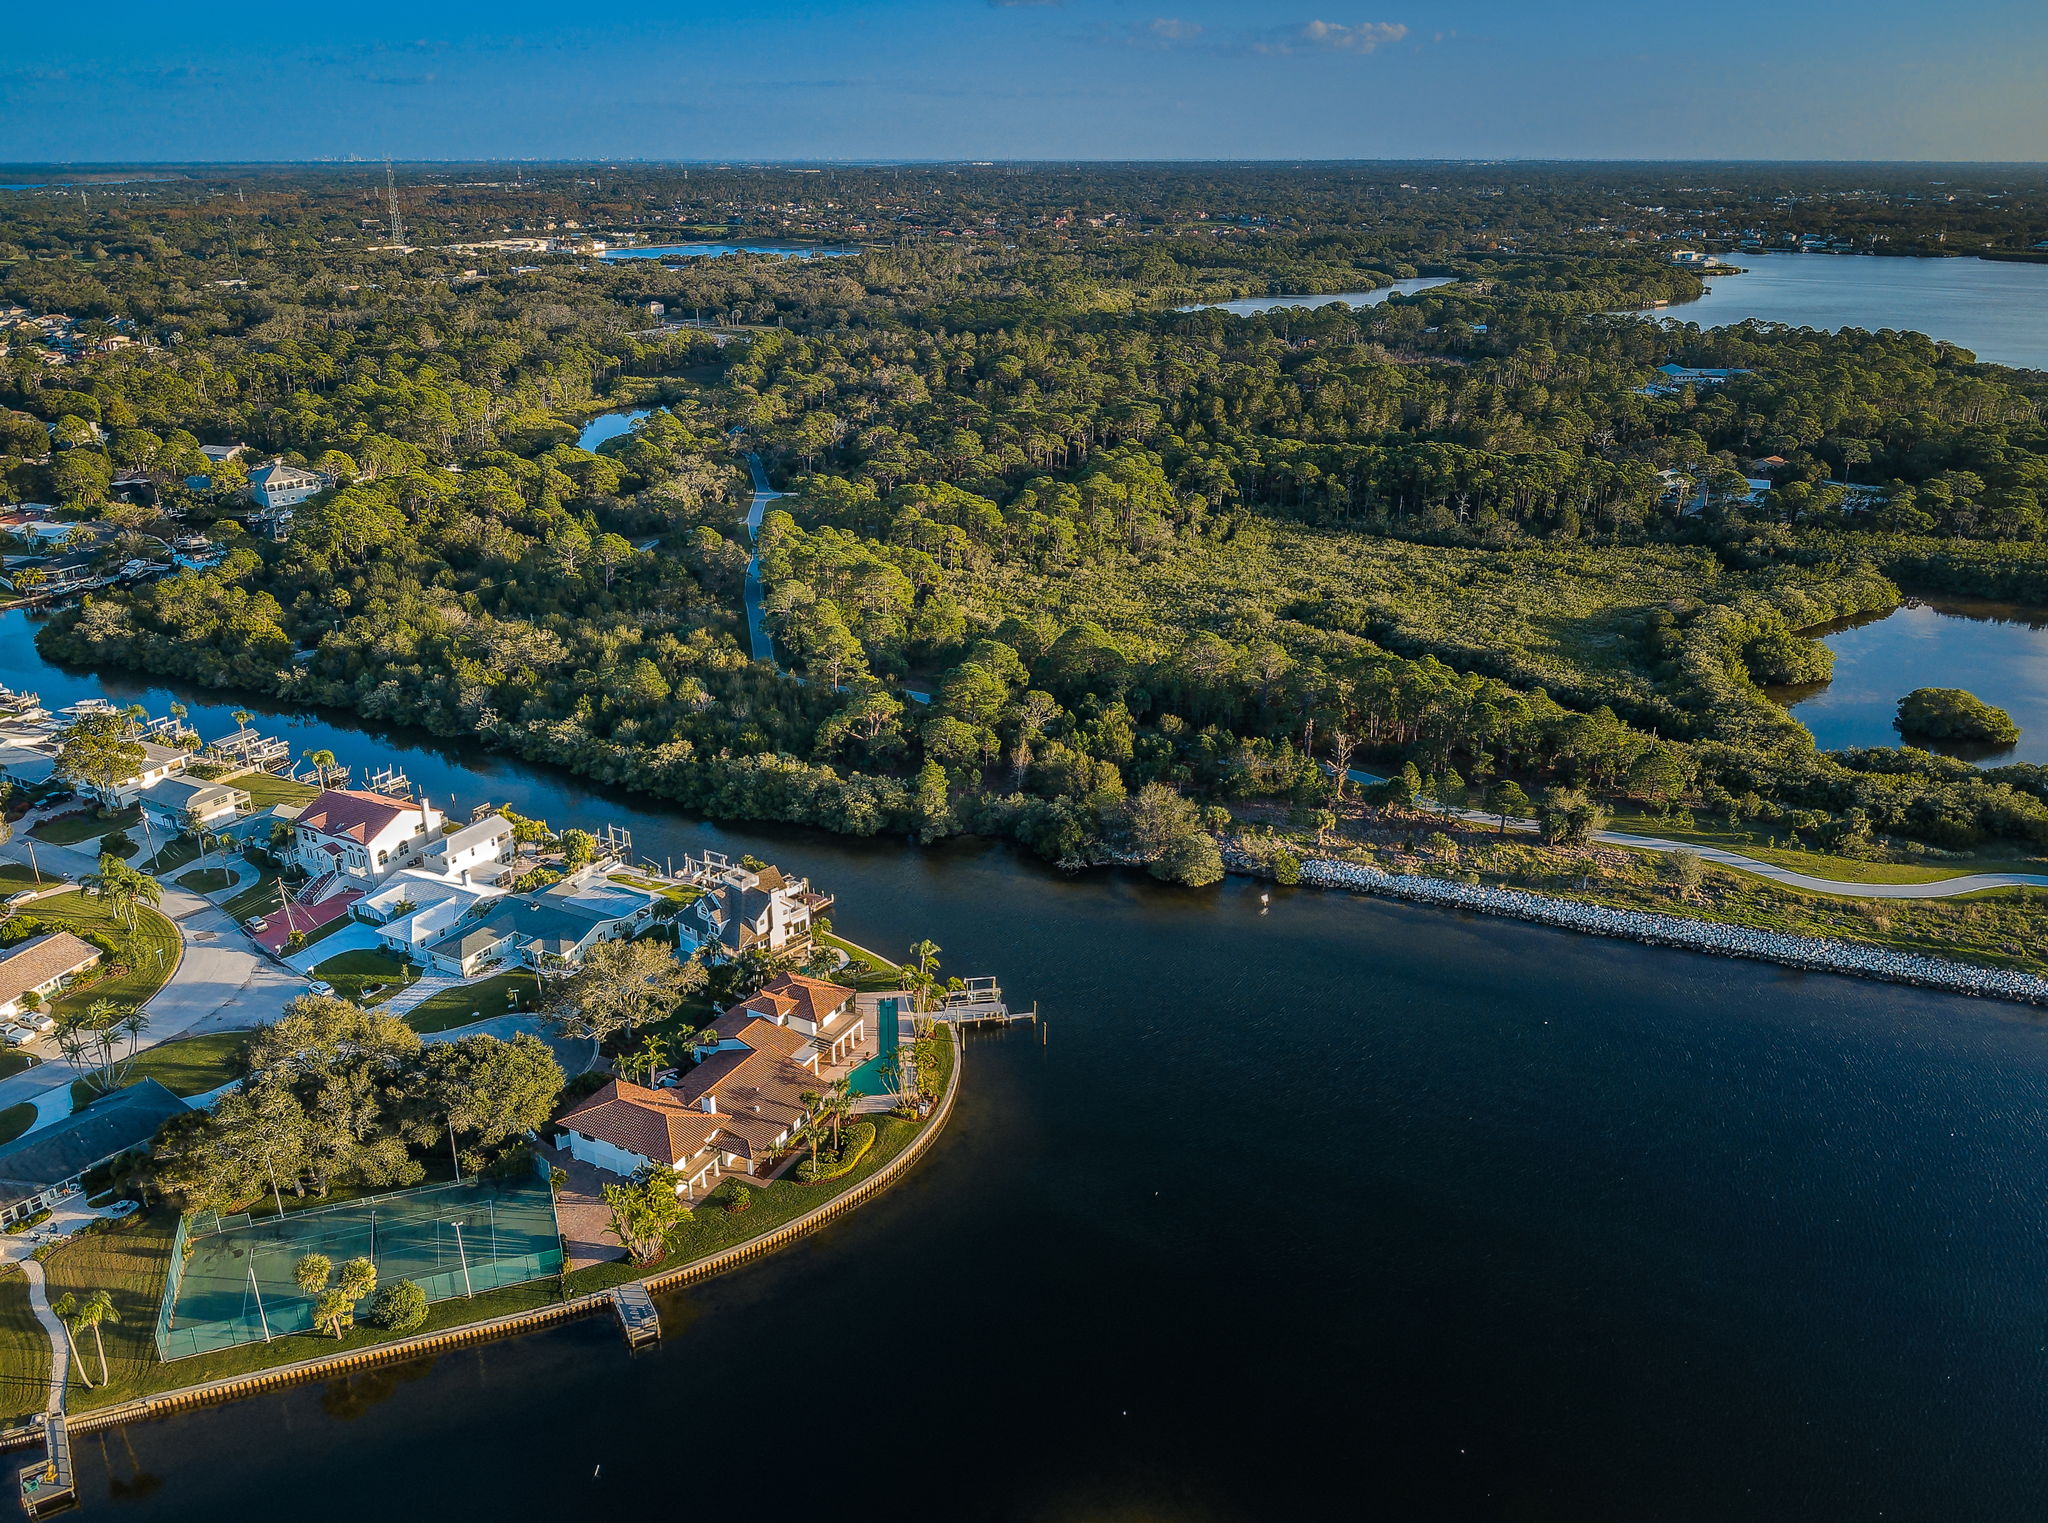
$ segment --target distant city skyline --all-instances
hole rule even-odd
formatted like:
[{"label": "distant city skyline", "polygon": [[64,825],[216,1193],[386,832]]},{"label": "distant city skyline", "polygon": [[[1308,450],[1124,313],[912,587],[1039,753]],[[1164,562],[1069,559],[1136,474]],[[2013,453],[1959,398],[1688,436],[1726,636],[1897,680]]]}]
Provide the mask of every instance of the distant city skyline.
[{"label": "distant city skyline", "polygon": [[0,160],[15,162],[397,159],[1666,159],[2033,161],[2048,158],[2048,9],[2034,0],[1990,0],[1964,9],[1908,0],[1813,0],[1715,14],[1598,0],[1541,9],[1490,0],[1260,0],[735,0],[654,10],[370,1],[340,14],[228,4],[155,8],[118,0],[81,29],[75,15],[42,5],[15,17],[0,77]]}]

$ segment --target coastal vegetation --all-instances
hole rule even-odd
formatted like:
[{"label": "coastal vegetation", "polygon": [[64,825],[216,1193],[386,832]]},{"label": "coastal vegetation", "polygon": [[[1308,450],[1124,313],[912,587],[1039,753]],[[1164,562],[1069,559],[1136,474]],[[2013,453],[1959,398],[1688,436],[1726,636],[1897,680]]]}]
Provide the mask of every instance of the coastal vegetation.
[{"label": "coastal vegetation", "polygon": [[[1586,801],[1548,816],[1580,835],[1590,808],[1649,807],[1863,859],[2048,848],[2048,768],[1971,766],[1906,745],[1823,754],[1763,688],[1827,676],[1813,627],[1931,590],[2048,600],[2046,381],[1911,333],[1671,327],[1615,312],[1696,295],[1698,278],[1653,248],[1599,230],[1615,191],[1562,169],[1504,191],[1488,170],[1461,171],[1423,198],[1365,172],[1306,170],[1250,183],[1213,171],[1098,170],[989,183],[970,175],[919,202],[874,176],[872,205],[845,259],[541,262],[527,270],[333,245],[346,174],[264,181],[240,276],[197,282],[225,253],[212,233],[178,228],[152,257],[16,267],[0,289],[131,324],[154,344],[0,377],[21,481],[138,526],[170,505],[221,541],[219,564],[89,599],[43,631],[46,652],[462,736],[727,819],[800,823],[854,835],[1002,835],[1060,864],[1127,861],[1189,886],[1221,876],[1218,843],[1249,810],[1340,813],[1351,767],[1417,777],[1416,794],[1515,786]],[[331,476],[278,541],[246,530],[234,475],[187,484],[199,439],[246,441]],[[745,654],[746,449],[789,491],[761,524],[757,570],[781,670]],[[1284,288],[1368,290],[1424,272],[1449,283],[1379,305],[1237,315],[1176,306]],[[1843,238],[1915,239],[1933,212],[1892,196],[1832,210]],[[425,224],[454,239],[492,213],[490,195],[437,187]],[[573,423],[609,400],[652,410],[633,431],[583,451]],[[88,455],[148,476],[152,501],[107,505]],[[1104,210],[1084,227],[1045,200],[1081,183]],[[1753,214],[1762,174],[1698,218]],[[61,216],[24,210],[41,248],[68,247]],[[646,323],[646,303],[714,317],[718,328]],[[679,211],[706,192],[647,173]],[[969,215],[995,197],[1008,208],[995,232]]]},{"label": "coastal vegetation", "polygon": [[1975,742],[1999,745],[2017,741],[2021,732],[2008,713],[1985,702],[1966,690],[1951,688],[1920,688],[1908,694],[1900,701],[1897,722],[1900,732],[1910,738]]}]

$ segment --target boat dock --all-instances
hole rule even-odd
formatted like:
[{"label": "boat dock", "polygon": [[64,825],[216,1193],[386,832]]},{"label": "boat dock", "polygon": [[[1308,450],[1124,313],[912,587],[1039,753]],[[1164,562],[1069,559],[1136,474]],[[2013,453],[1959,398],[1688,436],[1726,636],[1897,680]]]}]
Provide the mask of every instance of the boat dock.
[{"label": "boat dock", "polygon": [[43,1419],[45,1454],[43,1459],[24,1468],[19,1475],[21,1503],[29,1517],[46,1516],[78,1505],[70,1442],[65,1416],[60,1412],[48,1412]]},{"label": "boat dock", "polygon": [[633,1282],[615,1287],[611,1293],[612,1306],[630,1348],[636,1350],[658,1342],[661,1335],[659,1314],[644,1284]]},{"label": "boat dock", "polygon": [[963,988],[946,993],[935,1008],[921,1013],[922,1018],[937,1020],[958,1027],[998,1024],[1038,1020],[1037,1008],[1014,1012],[1005,1001],[1002,991],[993,977],[965,979]]}]

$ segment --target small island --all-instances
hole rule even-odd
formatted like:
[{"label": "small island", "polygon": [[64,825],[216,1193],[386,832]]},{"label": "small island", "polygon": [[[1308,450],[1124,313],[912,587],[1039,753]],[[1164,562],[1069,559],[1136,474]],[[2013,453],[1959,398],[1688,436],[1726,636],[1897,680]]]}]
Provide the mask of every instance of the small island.
[{"label": "small island", "polygon": [[1900,701],[1896,725],[1905,738],[2007,745],[2017,742],[2022,731],[2006,711],[1986,703],[1963,688],[1918,688]]}]

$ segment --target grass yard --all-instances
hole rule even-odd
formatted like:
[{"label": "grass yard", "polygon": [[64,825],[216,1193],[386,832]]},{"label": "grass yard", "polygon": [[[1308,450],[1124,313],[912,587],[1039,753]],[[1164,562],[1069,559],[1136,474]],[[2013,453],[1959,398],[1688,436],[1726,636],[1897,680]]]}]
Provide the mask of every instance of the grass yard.
[{"label": "grass yard", "polygon": [[[153,1334],[177,1217],[161,1205],[104,1230],[68,1242],[48,1255],[43,1264],[52,1298],[69,1290],[82,1298],[103,1287],[112,1295],[119,1320],[103,1325],[111,1380],[90,1392],[74,1385],[68,1405],[73,1412],[85,1412],[174,1388],[247,1373],[312,1357],[370,1347],[387,1337],[368,1327],[353,1328],[342,1339],[307,1332],[162,1364],[156,1357]],[[715,1208],[700,1211],[680,1232],[660,1267],[673,1267],[754,1237],[801,1215],[863,1181],[904,1150],[918,1130],[913,1123],[877,1116],[877,1141],[857,1167],[841,1178],[814,1187],[781,1181],[754,1191],[752,1209],[734,1215]],[[652,1271],[617,1262],[582,1270],[562,1281],[552,1278],[432,1305],[422,1332],[551,1305],[562,1297],[601,1289]],[[47,1343],[26,1337],[26,1292],[0,1280],[0,1390],[9,1405],[40,1406],[40,1396],[27,1397],[47,1378]],[[97,1375],[97,1353],[88,1349],[89,1368]]]},{"label": "grass yard", "polygon": [[315,967],[312,975],[333,985],[337,997],[361,1004],[379,1004],[419,978],[417,970],[393,954],[381,949],[359,949],[342,953]]},{"label": "grass yard", "polygon": [[1751,830],[1699,824],[1687,829],[1640,811],[1620,810],[1613,815],[1608,828],[1629,833],[1660,836],[1733,851],[1818,877],[1870,884],[1931,883],[1979,873],[2006,873],[2048,876],[2048,859],[2015,856],[2008,850],[1995,850],[1934,864],[1867,861],[1822,851],[1771,845],[1769,835]]},{"label": "grass yard", "polygon": [[197,843],[189,837],[180,836],[173,839],[162,847],[154,858],[143,864],[143,869],[156,876],[162,877],[194,861],[199,856]]},{"label": "grass yard", "polygon": [[140,807],[133,806],[104,819],[89,805],[77,813],[42,822],[32,828],[29,834],[36,839],[59,845],[75,846],[94,841],[118,828],[132,832],[140,827]]},{"label": "grass yard", "polygon": [[15,1426],[45,1408],[50,1372],[50,1345],[31,1307],[26,1278],[18,1265],[0,1267],[0,1426]]},{"label": "grass yard", "polygon": [[[52,1001],[49,1009],[53,1015],[87,1007],[101,998],[125,1005],[139,1005],[155,994],[176,970],[183,946],[177,926],[157,911],[138,904],[135,908],[137,953],[134,965],[125,972],[93,981]],[[128,932],[113,911],[79,890],[36,902],[32,909],[37,918],[73,931],[94,930],[119,938]]]},{"label": "grass yard", "polygon": [[202,895],[216,893],[226,888],[235,881],[232,875],[220,868],[206,868],[187,872],[175,880],[177,886]]},{"label": "grass yard", "polygon": [[25,890],[36,889],[57,884],[65,880],[49,874],[44,874],[39,878],[26,863],[0,862],[0,896]]},{"label": "grass yard", "polygon": [[[422,1035],[470,1024],[474,1020],[532,1008],[538,993],[538,979],[528,971],[503,972],[475,983],[441,991],[425,999],[403,1018]],[[516,1004],[508,997],[516,995]]]},{"label": "grass yard", "polygon": [[229,785],[242,790],[250,796],[252,807],[259,810],[277,804],[292,804],[309,802],[319,791],[313,787],[269,772],[250,772],[234,778]]},{"label": "grass yard", "polygon": [[[181,1097],[206,1093],[239,1077],[239,1061],[251,1039],[248,1032],[218,1032],[170,1040],[141,1052],[126,1075],[128,1083],[153,1078]],[[72,1087],[74,1107],[83,1106],[101,1093],[81,1080]]]},{"label": "grass yard", "polygon": [[279,884],[281,875],[273,868],[261,868],[256,882],[245,887],[223,903],[223,911],[239,921],[272,912],[279,908],[280,896]]},{"label": "grass yard", "polygon": [[849,968],[841,970],[842,976],[849,973],[854,976],[856,988],[863,992],[889,991],[902,987],[902,970],[876,952],[835,935],[827,934],[815,938],[822,944],[845,952],[854,960]]},{"label": "grass yard", "polygon": [[0,1143],[9,1142],[25,1133],[37,1117],[37,1108],[33,1102],[23,1102],[0,1110]]},{"label": "grass yard", "polygon": [[[8,1077],[34,1066],[41,1060],[16,1048],[0,1049],[0,1078]],[[9,1140],[0,1136],[0,1141]]]},{"label": "grass yard", "polygon": [[662,883],[639,875],[623,872],[607,874],[608,880],[657,894],[680,905],[687,905],[702,897],[703,890],[695,887]]}]

